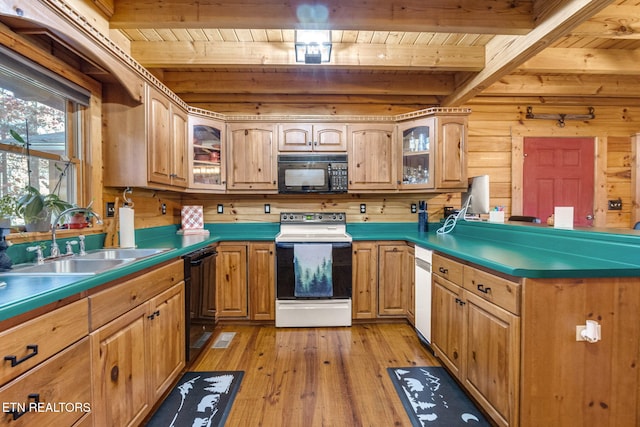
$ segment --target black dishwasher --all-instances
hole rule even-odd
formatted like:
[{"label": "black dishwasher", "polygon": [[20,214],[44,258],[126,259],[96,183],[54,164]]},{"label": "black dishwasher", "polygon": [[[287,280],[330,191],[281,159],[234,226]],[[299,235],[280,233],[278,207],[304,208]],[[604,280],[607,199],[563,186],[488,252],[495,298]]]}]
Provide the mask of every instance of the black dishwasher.
[{"label": "black dishwasher", "polygon": [[185,307],[186,357],[188,362],[192,362],[204,348],[212,334],[215,326],[215,278],[216,274],[215,257],[217,253],[213,245],[190,253],[184,256],[185,282]]}]

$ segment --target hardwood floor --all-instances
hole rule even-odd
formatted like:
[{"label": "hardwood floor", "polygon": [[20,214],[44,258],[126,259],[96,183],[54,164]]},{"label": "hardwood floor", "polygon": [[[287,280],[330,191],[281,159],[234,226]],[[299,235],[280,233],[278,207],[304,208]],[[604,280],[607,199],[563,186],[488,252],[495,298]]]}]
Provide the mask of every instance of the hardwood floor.
[{"label": "hardwood floor", "polygon": [[200,371],[213,370],[243,370],[245,374],[225,426],[377,426],[407,426],[411,425],[387,372],[388,367],[415,366],[438,366],[439,362],[419,341],[412,327],[405,323],[356,325],[346,328],[276,328],[272,326],[252,326],[226,325],[215,329],[215,337],[222,332],[237,332],[227,349],[207,349],[190,370]]}]

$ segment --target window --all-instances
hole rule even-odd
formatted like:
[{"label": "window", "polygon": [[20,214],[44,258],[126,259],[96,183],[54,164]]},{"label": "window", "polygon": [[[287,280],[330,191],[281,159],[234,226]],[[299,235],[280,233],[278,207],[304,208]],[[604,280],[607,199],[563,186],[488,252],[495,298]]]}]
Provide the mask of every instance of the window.
[{"label": "window", "polygon": [[[0,196],[7,194],[20,195],[27,186],[35,187],[43,194],[54,193],[70,203],[77,203],[83,167],[82,157],[83,111],[89,102],[89,93],[43,68],[7,50],[0,49]],[[25,143],[21,143],[11,136],[11,131],[17,132]],[[19,219],[13,218],[15,225],[20,223]]]}]

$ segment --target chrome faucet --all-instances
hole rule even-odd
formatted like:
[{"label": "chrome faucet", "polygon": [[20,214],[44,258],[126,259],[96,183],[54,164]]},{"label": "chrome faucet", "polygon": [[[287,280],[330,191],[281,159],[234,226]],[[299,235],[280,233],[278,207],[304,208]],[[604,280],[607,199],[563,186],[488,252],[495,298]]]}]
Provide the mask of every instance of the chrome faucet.
[{"label": "chrome faucet", "polygon": [[69,208],[61,212],[54,220],[52,228],[52,236],[51,251],[50,258],[56,258],[60,256],[60,252],[59,247],[56,241],[56,231],[57,225],[60,219],[67,215],[71,213],[79,213],[84,212],[88,215],[96,217],[96,224],[102,224],[103,222],[101,216],[95,212],[92,211],[90,206],[87,207],[75,207]]}]

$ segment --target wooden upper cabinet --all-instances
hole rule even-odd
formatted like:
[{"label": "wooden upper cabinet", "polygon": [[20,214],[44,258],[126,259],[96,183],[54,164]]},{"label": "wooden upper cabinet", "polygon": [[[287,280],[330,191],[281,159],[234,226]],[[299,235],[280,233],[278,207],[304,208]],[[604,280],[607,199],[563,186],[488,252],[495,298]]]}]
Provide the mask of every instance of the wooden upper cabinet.
[{"label": "wooden upper cabinet", "polygon": [[437,155],[436,188],[443,189],[461,189],[466,190],[468,185],[467,176],[466,141],[467,117],[462,115],[449,117],[445,116],[436,118],[438,123],[436,131],[437,145],[436,151]]},{"label": "wooden upper cabinet", "polygon": [[145,97],[142,103],[136,104],[119,87],[107,85],[104,92],[103,104],[104,116],[103,124],[104,130],[104,164],[105,170],[103,176],[105,186],[123,186],[161,188],[185,188],[188,183],[188,163],[187,148],[188,116],[185,110],[160,91],[149,85],[145,89]]},{"label": "wooden upper cabinet", "polygon": [[221,120],[193,115],[189,115],[189,138],[188,142],[189,170],[189,188],[222,191],[226,190],[225,153],[225,123]]},{"label": "wooden upper cabinet", "polygon": [[398,124],[398,145],[399,159],[398,182],[400,191],[420,191],[429,190],[434,191],[458,189],[467,190],[467,174],[466,143],[467,118],[466,114],[439,115],[415,119]]},{"label": "wooden upper cabinet", "polygon": [[186,187],[188,182],[187,144],[188,118],[187,113],[169,100],[164,94],[150,87],[147,101],[148,109],[148,181],[156,183],[182,187]]},{"label": "wooden upper cabinet", "polygon": [[278,148],[279,152],[346,152],[347,146],[347,128],[346,124],[313,124],[291,123],[284,123],[279,125],[279,141]]},{"label": "wooden upper cabinet", "polygon": [[422,190],[433,189],[435,186],[435,172],[434,168],[435,156],[434,151],[435,145],[435,133],[436,119],[431,117],[399,123],[397,135],[400,140],[398,144],[400,162],[398,172],[398,184],[400,190]]},{"label": "wooden upper cabinet", "polygon": [[354,190],[362,191],[393,190],[397,189],[396,156],[394,146],[394,131],[395,125],[390,123],[372,123],[370,124],[358,124],[349,126],[349,139],[348,168],[349,191]]},{"label": "wooden upper cabinet", "polygon": [[227,191],[261,190],[271,192],[277,192],[277,156],[276,152],[277,140],[274,124],[262,123],[234,123],[228,125],[228,139],[227,162],[228,167],[227,178]]}]

